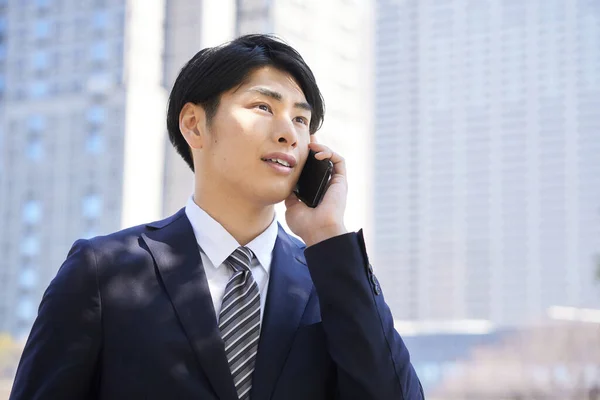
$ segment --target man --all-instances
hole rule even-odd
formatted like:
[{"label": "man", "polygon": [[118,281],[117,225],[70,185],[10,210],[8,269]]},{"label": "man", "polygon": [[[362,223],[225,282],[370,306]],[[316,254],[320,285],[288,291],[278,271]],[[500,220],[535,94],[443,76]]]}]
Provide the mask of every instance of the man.
[{"label": "man", "polygon": [[[268,35],[249,35],[219,47],[202,50],[183,67],[170,94],[167,125],[171,142],[195,173],[195,190],[186,207],[167,219],[89,240],[77,241],[44,296],[19,366],[10,399],[283,399],[423,399],[423,394],[405,346],[393,326],[393,320],[367,258],[362,232],[348,233],[343,223],[347,189],[344,158],[312,139],[323,119],[324,106],[312,72],[295,49]],[[331,159],[335,171],[321,204],[313,210],[299,201],[292,192],[311,148],[319,159]],[[306,243],[292,238],[275,222],[273,205],[285,200],[288,227]]]}]

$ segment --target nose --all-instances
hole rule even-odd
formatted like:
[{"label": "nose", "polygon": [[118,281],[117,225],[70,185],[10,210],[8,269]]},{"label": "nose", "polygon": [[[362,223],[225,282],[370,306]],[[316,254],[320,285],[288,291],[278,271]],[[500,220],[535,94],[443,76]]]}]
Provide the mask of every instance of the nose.
[{"label": "nose", "polygon": [[286,144],[293,148],[297,147],[298,141],[298,135],[292,121],[281,120],[277,126],[276,131],[275,129],[276,135],[276,139],[279,143]]}]

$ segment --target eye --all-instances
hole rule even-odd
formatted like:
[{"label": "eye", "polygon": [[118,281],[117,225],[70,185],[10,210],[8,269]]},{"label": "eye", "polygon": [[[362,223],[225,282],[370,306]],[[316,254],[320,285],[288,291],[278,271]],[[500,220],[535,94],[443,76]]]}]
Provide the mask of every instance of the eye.
[{"label": "eye", "polygon": [[308,126],[309,124],[308,119],[304,117],[300,116],[299,116],[294,119],[295,121]]},{"label": "eye", "polygon": [[259,109],[270,113],[272,113],[272,111],[269,105],[262,103],[255,106]]}]

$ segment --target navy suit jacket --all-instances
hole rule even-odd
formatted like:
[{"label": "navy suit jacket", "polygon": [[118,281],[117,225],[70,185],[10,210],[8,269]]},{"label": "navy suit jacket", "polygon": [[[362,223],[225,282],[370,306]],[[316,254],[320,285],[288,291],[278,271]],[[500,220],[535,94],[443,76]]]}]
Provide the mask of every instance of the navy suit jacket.
[{"label": "navy suit jacket", "polygon": [[[211,399],[237,400],[199,251],[191,225],[183,209],[170,218],[90,240],[77,241],[45,293],[19,365],[10,400],[58,399],[127,399]],[[342,235],[307,248],[279,227],[272,263],[267,297],[251,394],[252,400],[381,399],[417,400],[423,398],[422,389],[409,359],[409,353],[393,326],[393,321],[367,257],[361,232]]]}]

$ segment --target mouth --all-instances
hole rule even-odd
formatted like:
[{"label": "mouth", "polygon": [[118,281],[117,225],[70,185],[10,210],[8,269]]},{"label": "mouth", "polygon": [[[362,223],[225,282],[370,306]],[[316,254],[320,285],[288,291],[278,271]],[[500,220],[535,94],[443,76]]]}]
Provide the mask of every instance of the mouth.
[{"label": "mouth", "polygon": [[261,160],[269,165],[273,171],[281,175],[287,176],[292,174],[297,162],[295,157],[289,154],[282,153],[278,152],[279,153],[271,153],[261,157]]},{"label": "mouth", "polygon": [[267,158],[263,158],[262,161],[263,161],[280,165],[284,167],[292,169],[291,168],[293,167],[287,161],[280,159],[276,158],[272,158],[268,159]]},{"label": "mouth", "polygon": [[280,152],[274,152],[264,155],[261,159],[263,161],[281,166],[283,167],[292,169],[296,166],[297,162],[296,158],[293,155]]}]

